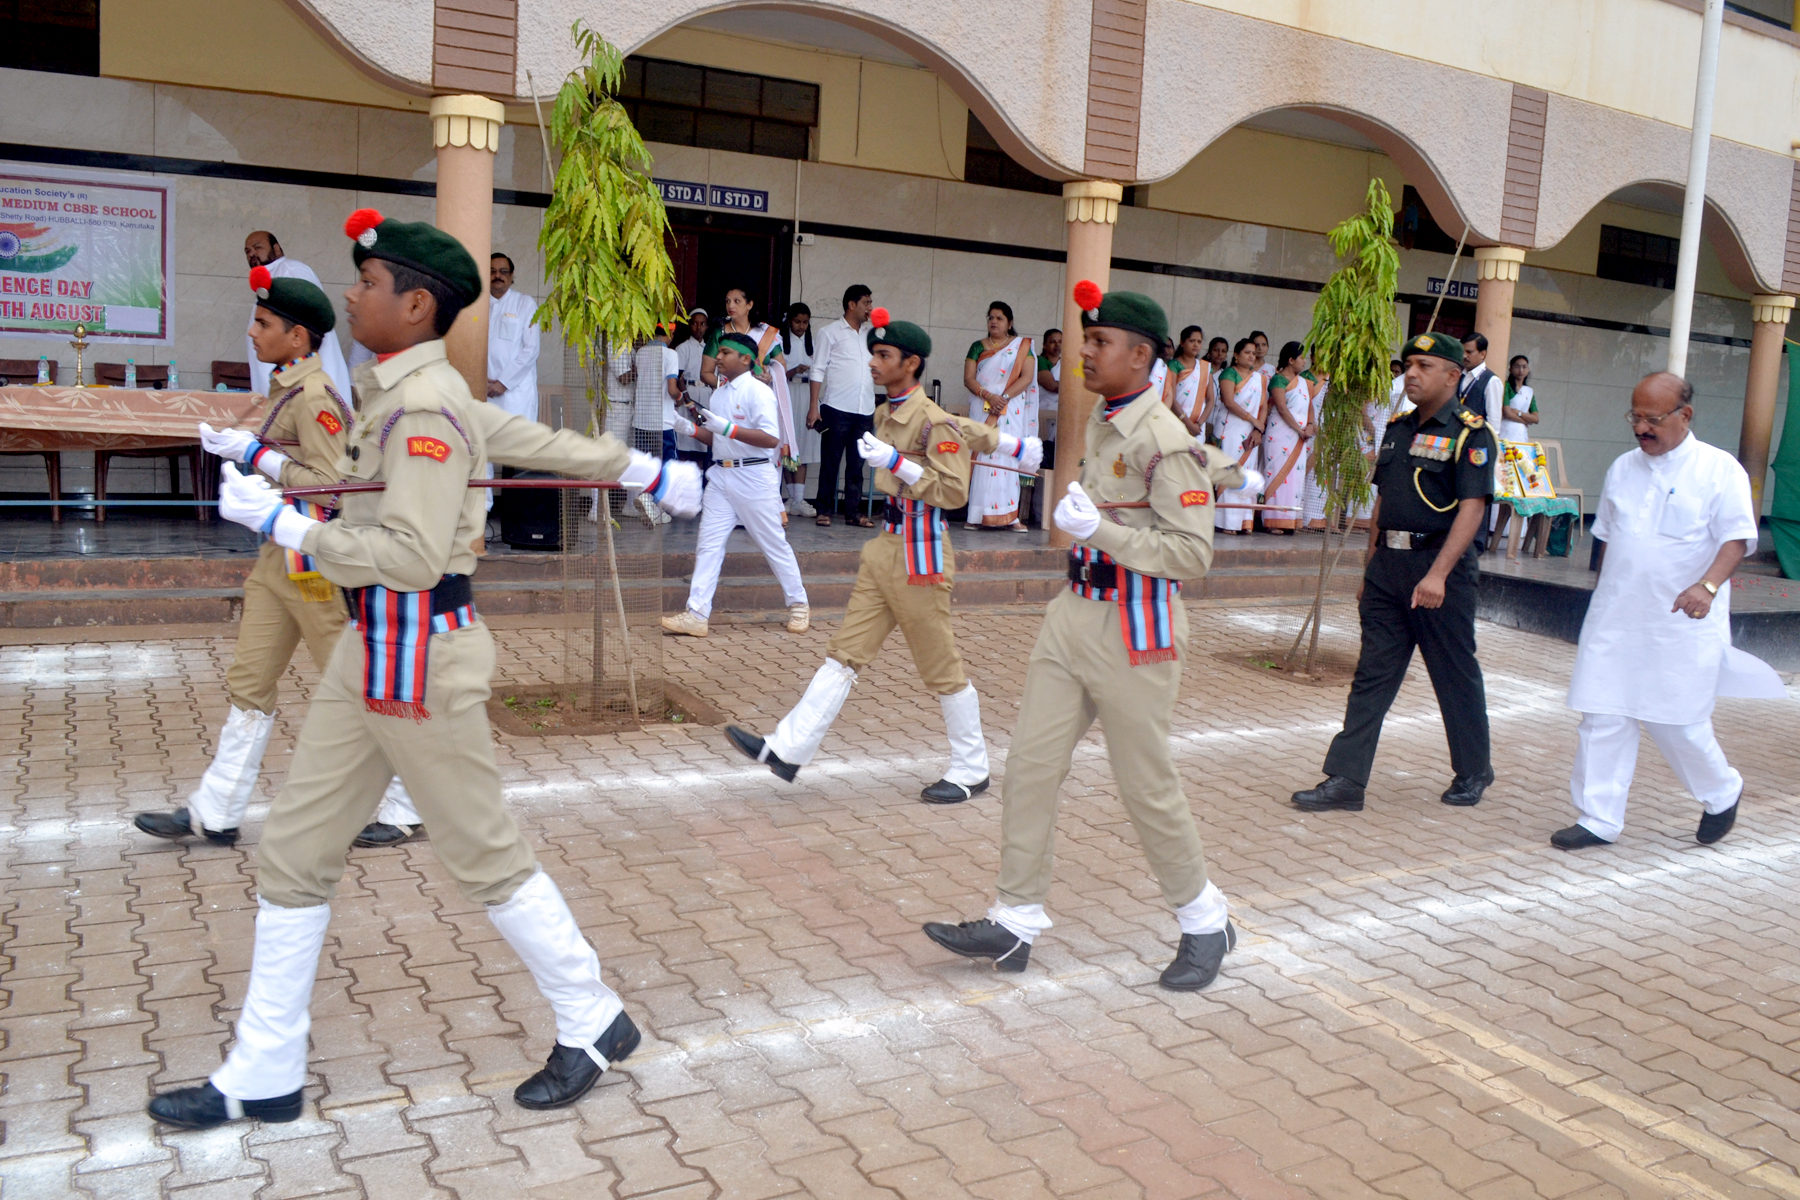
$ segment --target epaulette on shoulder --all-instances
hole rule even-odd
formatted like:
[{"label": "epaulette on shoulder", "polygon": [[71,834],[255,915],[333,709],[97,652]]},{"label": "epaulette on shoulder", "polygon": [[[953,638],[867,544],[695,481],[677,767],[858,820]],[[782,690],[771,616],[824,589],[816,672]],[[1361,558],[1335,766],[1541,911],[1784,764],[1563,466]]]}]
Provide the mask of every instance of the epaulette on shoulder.
[{"label": "epaulette on shoulder", "polygon": [[1471,429],[1478,429],[1484,427],[1485,423],[1484,417],[1466,408],[1458,407],[1457,413],[1458,418]]}]

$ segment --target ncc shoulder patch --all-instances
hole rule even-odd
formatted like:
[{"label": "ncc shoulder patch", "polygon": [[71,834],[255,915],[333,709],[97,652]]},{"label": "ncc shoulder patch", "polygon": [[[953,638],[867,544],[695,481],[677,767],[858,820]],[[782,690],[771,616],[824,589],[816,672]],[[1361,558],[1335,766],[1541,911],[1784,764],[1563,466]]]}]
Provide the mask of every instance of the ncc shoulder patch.
[{"label": "ncc shoulder patch", "polygon": [[1180,496],[1180,502],[1183,507],[1203,506],[1209,503],[1210,497],[1210,491],[1196,489],[1182,492]]},{"label": "ncc shoulder patch", "polygon": [[412,436],[407,439],[408,456],[428,457],[440,463],[446,461],[450,451],[450,446],[440,439],[423,436]]},{"label": "ncc shoulder patch", "polygon": [[1489,458],[1489,451],[1484,447],[1470,449],[1469,462],[1474,466],[1479,467],[1485,465]]},{"label": "ncc shoulder patch", "polygon": [[315,419],[329,434],[336,435],[342,431],[343,425],[340,419],[331,411],[321,409]]},{"label": "ncc shoulder patch", "polygon": [[961,443],[951,440],[946,440],[938,443],[935,448],[936,452],[943,454],[953,454],[959,452],[961,448]]}]

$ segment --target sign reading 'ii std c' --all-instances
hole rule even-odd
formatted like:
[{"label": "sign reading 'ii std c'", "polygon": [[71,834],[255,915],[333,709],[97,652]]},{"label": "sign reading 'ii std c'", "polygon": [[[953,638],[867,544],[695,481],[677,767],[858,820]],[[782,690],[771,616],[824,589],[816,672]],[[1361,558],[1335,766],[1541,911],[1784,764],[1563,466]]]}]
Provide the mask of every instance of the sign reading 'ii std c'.
[{"label": "sign reading 'ii std c'", "polygon": [[87,328],[89,341],[166,343],[172,338],[169,283],[172,243],[171,188],[155,177],[91,172],[76,173],[35,166],[0,164],[0,336],[65,335],[79,323]]},{"label": "sign reading 'ii std c'", "polygon": [[694,182],[659,179],[653,180],[666,205],[715,208],[767,216],[769,210],[769,193],[765,191]]}]

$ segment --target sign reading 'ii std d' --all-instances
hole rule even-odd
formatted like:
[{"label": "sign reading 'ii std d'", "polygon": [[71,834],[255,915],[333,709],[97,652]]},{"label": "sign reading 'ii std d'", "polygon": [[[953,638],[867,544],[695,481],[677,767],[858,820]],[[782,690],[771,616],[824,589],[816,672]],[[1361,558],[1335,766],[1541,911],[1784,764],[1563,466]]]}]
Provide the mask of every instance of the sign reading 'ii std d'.
[{"label": "sign reading 'ii std d'", "polygon": [[163,181],[141,176],[73,173],[16,164],[0,164],[0,335],[25,336],[63,335],[84,324],[92,341],[166,343],[172,338],[168,278],[172,252],[170,189]]},{"label": "sign reading 'ii std d'", "polygon": [[660,179],[653,180],[666,205],[694,207],[709,207],[767,216],[769,210],[768,192],[713,184]]}]

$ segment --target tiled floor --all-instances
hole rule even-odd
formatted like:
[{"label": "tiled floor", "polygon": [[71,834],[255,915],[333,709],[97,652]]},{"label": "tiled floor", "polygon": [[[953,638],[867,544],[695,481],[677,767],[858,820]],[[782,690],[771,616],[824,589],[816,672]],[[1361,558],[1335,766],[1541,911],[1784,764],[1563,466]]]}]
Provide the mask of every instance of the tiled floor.
[{"label": "tiled floor", "polygon": [[[1796,703],[1721,702],[1718,725],[1749,786],[1739,829],[1716,848],[1693,844],[1696,807],[1647,749],[1627,832],[1618,847],[1568,856],[1544,842],[1569,816],[1564,786],[1575,721],[1560,705],[1573,647],[1483,625],[1500,781],[1477,810],[1444,809],[1444,736],[1420,670],[1401,692],[1366,813],[1300,816],[1285,793],[1313,782],[1344,693],[1255,676],[1210,656],[1282,638],[1291,610],[1197,609],[1175,746],[1222,885],[1245,935],[1211,991],[1177,996],[1155,986],[1176,931],[1120,810],[1098,736],[1083,744],[1065,794],[1053,928],[1019,979],[950,958],[918,934],[919,921],[978,916],[991,896],[999,799],[931,809],[913,798],[942,764],[939,712],[914,681],[899,638],[859,685],[820,760],[789,787],[728,753],[717,728],[666,726],[632,734],[499,745],[509,800],[647,1034],[640,1052],[575,1109],[520,1111],[508,1093],[548,1052],[550,1015],[509,950],[448,880],[427,843],[354,855],[338,898],[318,988],[306,1116],[290,1125],[160,1133],[141,1111],[152,1090],[205,1077],[227,1043],[248,968],[260,805],[241,848],[171,847],[132,835],[128,814],[177,800],[196,780],[223,710],[228,638],[0,648],[0,752],[20,765],[0,781],[2,1194],[11,1197],[830,1197],[1626,1197],[1800,1197],[1799,753]],[[830,629],[797,638],[751,624],[669,647],[674,674],[764,730],[800,693]],[[1033,618],[977,611],[957,618],[1002,775]],[[262,793],[278,788],[313,671],[292,671]],[[502,630],[502,678],[539,679],[555,643],[530,631]],[[1326,644],[1342,655],[1354,644],[1336,607]]]}]

